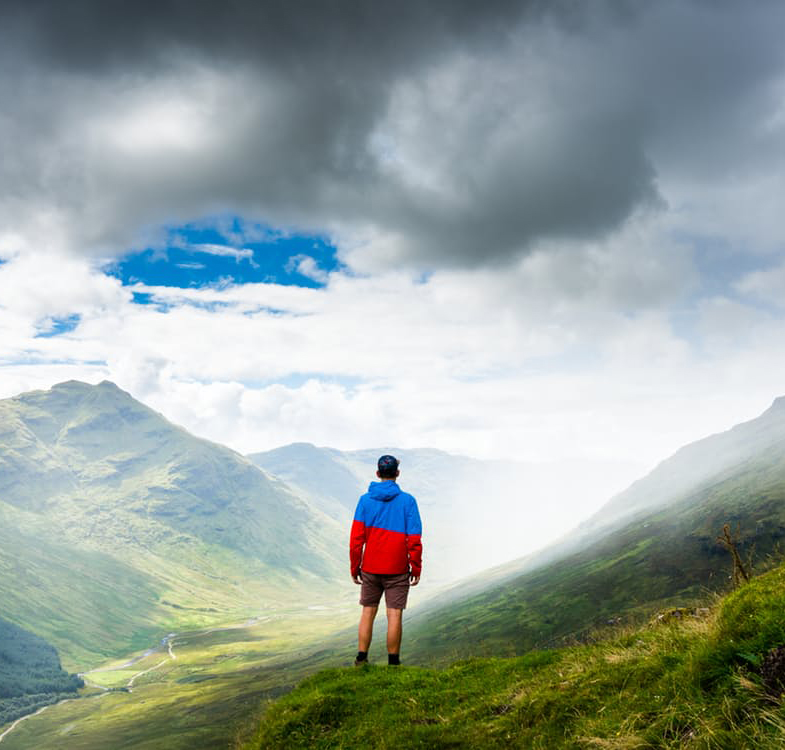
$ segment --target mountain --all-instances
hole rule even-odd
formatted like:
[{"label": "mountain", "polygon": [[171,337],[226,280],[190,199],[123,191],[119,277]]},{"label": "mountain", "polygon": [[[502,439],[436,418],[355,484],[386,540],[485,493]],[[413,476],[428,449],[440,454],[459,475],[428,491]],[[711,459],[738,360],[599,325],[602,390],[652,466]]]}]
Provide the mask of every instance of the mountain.
[{"label": "mountain", "polygon": [[68,660],[87,660],[149,645],[151,637],[179,627],[201,625],[255,613],[294,599],[299,592],[321,587],[327,593],[344,570],[344,549],[335,542],[342,531],[334,521],[280,481],[230,449],[192,436],[107,381],[95,386],[73,381],[0,401],[0,570],[0,610],[8,619],[50,640]]},{"label": "mountain", "polygon": [[752,467],[774,467],[785,454],[785,396],[775,400],[770,408],[758,418],[735,426],[729,430],[685,446],[659,465],[655,470],[615,497],[584,525],[590,529],[613,525],[624,519],[669,506],[704,488],[743,473]]},{"label": "mountain", "polygon": [[607,504],[596,515],[558,543],[518,563],[507,565],[481,590],[464,597],[460,587],[419,615],[413,613],[407,635],[413,657],[425,661],[448,661],[459,656],[483,654],[512,655],[555,644],[567,637],[578,637],[609,620],[637,620],[658,608],[676,605],[729,587],[732,558],[716,540],[726,523],[739,532],[742,558],[752,554],[754,564],[762,569],[781,557],[785,540],[785,400],[777,399],[769,410],[756,419],[687,446]]},{"label": "mountain", "polygon": [[311,502],[338,522],[344,522],[352,516],[360,493],[365,490],[370,479],[375,479],[371,470],[374,465],[373,461],[362,466],[362,458],[333,449],[317,447],[308,443],[295,443],[265,452],[250,454],[246,457],[269,474],[279,477],[290,486],[303,492]]}]

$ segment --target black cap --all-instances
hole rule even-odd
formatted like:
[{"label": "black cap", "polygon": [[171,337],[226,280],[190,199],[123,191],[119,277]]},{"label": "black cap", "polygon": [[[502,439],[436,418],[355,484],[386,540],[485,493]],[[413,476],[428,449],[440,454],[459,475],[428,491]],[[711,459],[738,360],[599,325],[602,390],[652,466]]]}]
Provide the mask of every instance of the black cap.
[{"label": "black cap", "polygon": [[383,455],[378,459],[377,466],[381,475],[394,475],[398,470],[399,462],[393,455]]}]

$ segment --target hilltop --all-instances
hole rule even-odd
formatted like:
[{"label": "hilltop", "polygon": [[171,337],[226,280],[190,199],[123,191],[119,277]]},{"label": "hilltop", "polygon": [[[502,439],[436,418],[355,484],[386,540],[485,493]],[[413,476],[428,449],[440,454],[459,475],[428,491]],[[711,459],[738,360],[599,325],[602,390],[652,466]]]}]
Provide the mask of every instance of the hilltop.
[{"label": "hilltop", "polygon": [[519,748],[547,750],[558,748],[721,748],[773,750],[785,744],[785,566],[781,566],[723,599],[710,610],[680,610],[639,629],[619,629],[597,642],[548,651],[533,651],[517,658],[470,659],[441,670],[413,667],[354,667],[322,671],[299,685],[297,689],[271,706],[256,736],[243,750],[352,747],[399,748]]}]

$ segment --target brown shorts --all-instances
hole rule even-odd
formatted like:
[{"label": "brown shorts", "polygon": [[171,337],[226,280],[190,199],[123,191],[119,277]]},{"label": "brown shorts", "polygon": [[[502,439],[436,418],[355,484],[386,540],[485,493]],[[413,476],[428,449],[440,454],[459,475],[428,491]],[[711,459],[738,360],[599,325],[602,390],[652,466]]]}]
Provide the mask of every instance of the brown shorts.
[{"label": "brown shorts", "polygon": [[409,590],[409,573],[395,574],[375,574],[362,571],[361,575],[362,579],[361,593],[359,603],[364,606],[378,606],[383,592],[387,608],[400,609],[405,609]]}]

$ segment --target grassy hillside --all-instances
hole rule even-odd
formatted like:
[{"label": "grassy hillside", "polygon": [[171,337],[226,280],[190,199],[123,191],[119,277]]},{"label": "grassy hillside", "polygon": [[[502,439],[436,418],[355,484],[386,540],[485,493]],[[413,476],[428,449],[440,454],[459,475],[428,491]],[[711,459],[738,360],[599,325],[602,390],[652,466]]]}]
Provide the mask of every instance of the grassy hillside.
[{"label": "grassy hillside", "polygon": [[19,513],[0,502],[0,601],[4,617],[26,625],[57,647],[66,666],[72,670],[130,648],[141,648],[152,642],[159,631],[155,623],[163,614],[154,580],[143,573],[105,553],[87,550],[50,539],[44,533],[26,532],[18,519]]},{"label": "grassy hillside", "polygon": [[505,570],[506,579],[479,592],[435,607],[413,618],[408,637],[410,653],[420,663],[446,662],[469,655],[520,655],[531,649],[558,644],[560,639],[619,618],[634,623],[659,608],[682,604],[709,593],[728,589],[731,558],[716,540],[726,522],[739,529],[742,555],[752,554],[756,566],[763,571],[772,555],[777,557],[785,546],[785,410],[774,407],[761,418],[746,424],[745,431],[756,434],[757,453],[747,451],[745,460],[702,480],[678,497],[642,513],[638,504],[632,517],[603,528],[578,529],[573,538],[543,552],[539,567],[535,555],[526,561],[527,571],[516,576]]},{"label": "grassy hillside", "polygon": [[111,656],[149,645],[168,632],[230,621],[294,602],[303,592],[315,589],[328,596],[346,567],[339,525],[286,486],[229,449],[191,436],[107,381],[95,387],[74,381],[0,401],[0,610],[7,619],[43,636],[57,647],[67,667],[84,669]]},{"label": "grassy hillside", "polygon": [[545,750],[560,748],[708,748],[771,750],[785,746],[785,655],[772,659],[771,650],[785,646],[785,565],[753,581],[709,610],[673,614],[645,627],[616,629],[603,641],[548,651],[535,651],[516,658],[471,659],[445,669],[369,667],[326,670],[310,678],[270,708],[254,740],[244,748],[439,748],[514,747]]},{"label": "grassy hillside", "polygon": [[318,573],[330,573],[333,548],[324,527],[332,531],[332,524],[280,482],[275,482],[234,451],[188,434],[107,381],[96,386],[70,381],[46,391],[33,392],[0,402],[0,499],[19,508],[62,523],[67,515],[73,522],[63,530],[89,546],[108,549],[142,544],[159,553],[168,551],[172,544],[185,546],[194,539],[205,545],[216,545],[282,569],[307,568]]}]

